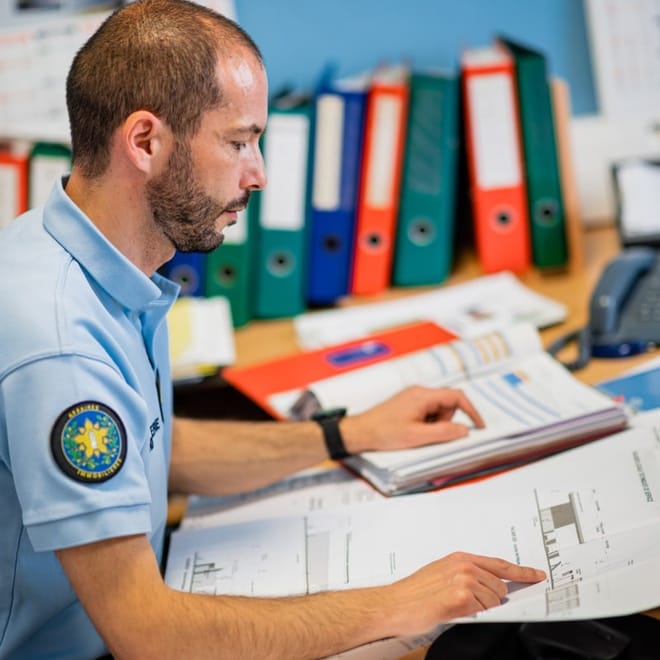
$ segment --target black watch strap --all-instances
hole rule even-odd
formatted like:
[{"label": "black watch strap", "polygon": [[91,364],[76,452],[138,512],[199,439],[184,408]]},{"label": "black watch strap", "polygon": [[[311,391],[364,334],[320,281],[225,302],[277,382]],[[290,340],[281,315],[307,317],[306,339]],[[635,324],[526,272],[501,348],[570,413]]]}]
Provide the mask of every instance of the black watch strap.
[{"label": "black watch strap", "polygon": [[351,456],[344,444],[339,427],[339,422],[346,414],[346,408],[335,408],[337,409],[325,410],[315,413],[311,418],[321,426],[327,450],[330,456],[334,460],[339,460]]}]

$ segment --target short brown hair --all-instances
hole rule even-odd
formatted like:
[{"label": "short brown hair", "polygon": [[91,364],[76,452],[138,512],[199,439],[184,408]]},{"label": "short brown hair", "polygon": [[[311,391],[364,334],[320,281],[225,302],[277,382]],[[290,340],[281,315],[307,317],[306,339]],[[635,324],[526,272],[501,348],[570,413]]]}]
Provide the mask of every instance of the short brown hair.
[{"label": "short brown hair", "polygon": [[66,91],[74,162],[85,176],[92,178],[102,175],[108,164],[110,139],[117,128],[133,111],[149,110],[166,122],[177,136],[192,136],[199,127],[203,113],[222,104],[222,92],[216,81],[216,67],[219,56],[245,47],[263,64],[261,53],[249,35],[233,21],[207,8],[185,0],[138,0],[112,13],[76,54],[67,78]]}]

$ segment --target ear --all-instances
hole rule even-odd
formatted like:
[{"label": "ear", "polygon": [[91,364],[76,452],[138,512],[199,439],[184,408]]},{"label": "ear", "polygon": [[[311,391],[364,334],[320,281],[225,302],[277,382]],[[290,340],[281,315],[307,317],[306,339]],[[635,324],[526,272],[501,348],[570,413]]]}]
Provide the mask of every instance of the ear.
[{"label": "ear", "polygon": [[149,111],[141,110],[133,113],[125,120],[122,130],[122,140],[126,156],[130,160],[134,167],[147,175],[160,171],[168,158],[172,140],[171,132],[167,125],[155,115]]}]

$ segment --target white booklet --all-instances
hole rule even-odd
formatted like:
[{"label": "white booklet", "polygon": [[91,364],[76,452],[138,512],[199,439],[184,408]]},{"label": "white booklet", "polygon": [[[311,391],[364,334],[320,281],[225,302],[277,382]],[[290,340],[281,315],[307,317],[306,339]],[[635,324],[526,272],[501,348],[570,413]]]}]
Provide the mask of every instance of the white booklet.
[{"label": "white booklet", "polygon": [[[564,367],[544,351],[537,330],[530,324],[523,323],[499,329],[471,339],[458,339],[310,383],[303,397],[311,393],[321,409],[347,407],[349,413],[359,413],[388,398],[406,386],[414,384],[432,387],[449,386],[462,389],[484,418],[485,429],[473,428],[465,438],[446,443],[405,450],[363,453],[346,459],[345,464],[360,473],[384,494],[390,495],[437,487],[479,472],[530,459],[587,441],[625,427],[628,417],[625,408],[604,393],[579,381]],[[274,394],[268,403],[285,418],[302,397],[298,389]],[[471,425],[470,420],[460,410],[453,419]]]},{"label": "white booklet", "polygon": [[[567,370],[544,352],[522,359],[510,368],[457,384],[477,408],[485,421],[485,428],[471,430],[467,437],[451,442],[413,449],[384,452],[368,452],[348,458],[346,462],[387,495],[432,487],[438,487],[483,471],[537,458],[548,453],[576,445],[624,428],[627,422],[627,413],[609,397],[575,379]],[[459,412],[454,419],[469,423],[468,418]]]}]

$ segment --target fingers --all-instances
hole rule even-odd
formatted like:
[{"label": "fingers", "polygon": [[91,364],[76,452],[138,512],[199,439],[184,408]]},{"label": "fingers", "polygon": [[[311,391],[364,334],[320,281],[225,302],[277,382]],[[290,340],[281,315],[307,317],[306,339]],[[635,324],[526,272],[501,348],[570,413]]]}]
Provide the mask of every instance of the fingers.
[{"label": "fingers", "polygon": [[[477,428],[483,428],[485,424],[479,412],[460,389],[442,388],[431,388],[420,386],[412,386],[359,415],[343,420],[342,432],[346,443],[354,451],[400,449],[450,441],[465,437],[471,428],[465,424],[451,420],[457,410],[462,410]],[[356,433],[352,432],[355,425]]]},{"label": "fingers", "polygon": [[466,553],[456,553],[451,557],[457,562],[455,576],[458,582],[470,593],[474,599],[473,611],[480,609],[486,609],[500,605],[508,593],[507,581],[535,583],[544,579],[546,575],[543,571],[530,567],[516,565],[503,559],[473,555]]},{"label": "fingers", "polygon": [[538,582],[546,578],[546,572],[532,567],[522,566],[509,562],[503,559],[473,555],[473,560],[476,565],[501,579],[505,579],[509,581],[528,583],[533,583]]},{"label": "fingers", "polygon": [[420,445],[424,444],[443,443],[465,437],[468,433],[470,428],[460,423],[443,421],[439,423],[423,425],[419,428],[415,444]]},{"label": "fingers", "polygon": [[463,411],[471,420],[477,428],[483,428],[485,424],[479,412],[462,390],[455,388],[444,388],[436,389],[419,386],[410,390],[415,390],[412,395],[421,398],[425,422],[450,421],[457,409]]},{"label": "fingers", "polygon": [[462,410],[472,421],[477,428],[483,428],[485,424],[480,414],[476,408],[463,392],[461,389],[441,389],[438,393],[441,407],[447,408],[452,416],[456,409]]},{"label": "fingers", "polygon": [[415,634],[429,629],[439,622],[472,615],[482,610],[499,606],[508,593],[508,581],[531,583],[543,580],[546,573],[530,567],[519,566],[502,559],[461,552],[454,552],[423,567],[416,572],[390,586],[394,593],[395,632],[400,635]]}]

